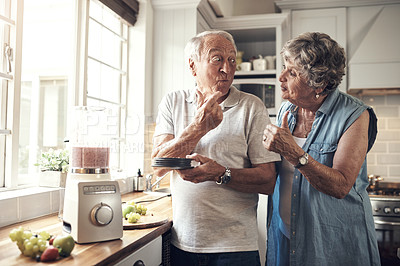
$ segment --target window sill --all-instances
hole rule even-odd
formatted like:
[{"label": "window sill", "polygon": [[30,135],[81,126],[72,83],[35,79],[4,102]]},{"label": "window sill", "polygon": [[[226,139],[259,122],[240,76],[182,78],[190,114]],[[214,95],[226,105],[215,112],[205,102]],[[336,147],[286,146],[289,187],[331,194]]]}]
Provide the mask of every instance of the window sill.
[{"label": "window sill", "polygon": [[0,212],[0,227],[1,227],[17,223],[43,216],[53,213],[57,213],[59,209],[60,195],[59,188],[41,187],[29,187],[25,188],[3,191],[0,194],[0,208],[3,212]]},{"label": "window sill", "polygon": [[8,199],[18,198],[19,197],[31,195],[48,192],[54,191],[58,191],[59,189],[60,188],[40,187],[21,187],[23,188],[19,188],[10,190],[0,190],[0,201]]},{"label": "window sill", "polygon": [[[57,213],[59,210],[60,195],[59,188],[43,187],[36,186],[34,187],[22,187],[15,189],[4,189],[0,190],[0,208],[3,212],[0,212],[0,227],[2,227],[53,213]],[[133,177],[113,177],[119,184],[121,195],[133,191]]]}]

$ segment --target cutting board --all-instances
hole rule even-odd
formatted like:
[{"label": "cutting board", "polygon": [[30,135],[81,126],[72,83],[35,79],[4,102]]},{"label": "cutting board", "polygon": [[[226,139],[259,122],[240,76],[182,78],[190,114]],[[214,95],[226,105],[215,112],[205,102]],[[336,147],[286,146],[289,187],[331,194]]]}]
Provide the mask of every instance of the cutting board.
[{"label": "cutting board", "polygon": [[168,222],[168,216],[155,213],[149,213],[141,217],[136,223],[129,223],[128,220],[123,219],[123,228],[124,230],[137,229],[141,229],[154,227],[159,226],[163,224]]}]

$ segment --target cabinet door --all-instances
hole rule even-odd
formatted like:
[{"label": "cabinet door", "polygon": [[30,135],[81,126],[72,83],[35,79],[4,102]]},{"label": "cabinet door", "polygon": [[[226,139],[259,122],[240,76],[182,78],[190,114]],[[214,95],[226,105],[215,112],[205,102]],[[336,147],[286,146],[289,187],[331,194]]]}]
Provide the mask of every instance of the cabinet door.
[{"label": "cabinet door", "polygon": [[[329,35],[334,39],[346,50],[346,8],[331,8],[329,9],[324,9],[302,10],[292,11],[292,32],[291,36],[295,37],[304,32],[314,32],[316,31],[325,33]],[[340,90],[346,92],[347,88],[346,76],[345,76],[340,86]]]},{"label": "cabinet door", "polygon": [[[116,264],[114,265],[123,266],[131,266],[138,262],[138,261],[142,261],[145,266],[157,266],[161,264],[162,262],[162,238],[163,237],[159,236],[132,254],[128,256]],[[138,264],[141,265],[143,264]]]},{"label": "cabinet door", "polygon": [[208,24],[204,18],[199,11],[198,13],[197,11],[197,33],[204,32],[202,31],[210,30],[211,28]]}]

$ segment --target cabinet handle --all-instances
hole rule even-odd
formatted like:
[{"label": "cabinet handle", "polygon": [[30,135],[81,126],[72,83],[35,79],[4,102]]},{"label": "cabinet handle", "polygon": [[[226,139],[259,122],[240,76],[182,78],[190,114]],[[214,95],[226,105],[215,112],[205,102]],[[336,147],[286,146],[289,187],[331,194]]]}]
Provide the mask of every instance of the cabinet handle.
[{"label": "cabinet handle", "polygon": [[145,266],[144,262],[142,260],[138,260],[132,265],[135,266]]}]

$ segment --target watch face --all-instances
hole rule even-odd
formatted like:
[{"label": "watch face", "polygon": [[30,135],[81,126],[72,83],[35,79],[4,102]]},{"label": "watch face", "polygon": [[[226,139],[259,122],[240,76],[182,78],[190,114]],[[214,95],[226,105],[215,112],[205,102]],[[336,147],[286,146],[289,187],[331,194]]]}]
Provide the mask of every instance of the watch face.
[{"label": "watch face", "polygon": [[307,163],[307,159],[303,157],[302,156],[299,160],[300,164],[305,165]]}]

